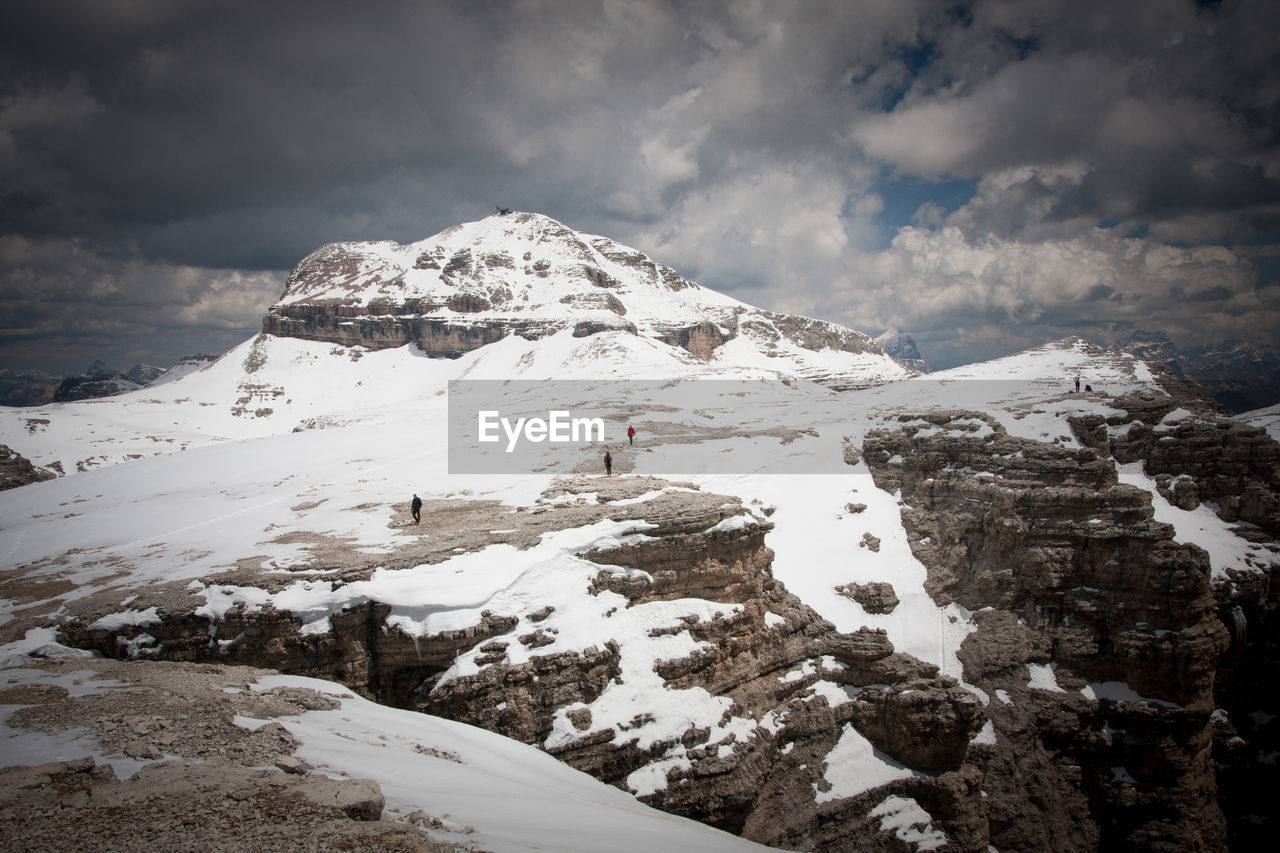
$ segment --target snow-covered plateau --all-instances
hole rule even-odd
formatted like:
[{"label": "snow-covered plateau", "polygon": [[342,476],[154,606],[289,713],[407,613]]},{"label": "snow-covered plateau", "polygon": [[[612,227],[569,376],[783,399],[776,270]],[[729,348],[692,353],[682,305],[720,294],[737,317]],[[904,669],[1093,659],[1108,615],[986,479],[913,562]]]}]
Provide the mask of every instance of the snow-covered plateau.
[{"label": "snow-covered plateau", "polygon": [[[763,845],[808,850],[1217,850],[1263,836],[1272,820],[1254,783],[1274,765],[1277,731],[1274,574],[1280,559],[1280,447],[1268,434],[1273,412],[1227,418],[1147,362],[1071,338],[984,364],[920,375],[862,334],[823,322],[758,310],[689,282],[636,251],[534,214],[509,214],[455,227],[418,244],[333,244],[304,259],[258,335],[203,368],[121,396],[0,412],[0,443],[55,478],[0,492],[0,767],[0,827],[32,820],[51,846],[78,820],[105,839],[108,806],[197,835],[232,822],[269,824],[288,801],[319,811],[291,836],[302,846],[365,821],[360,849],[728,850]],[[554,383],[557,403],[607,412],[604,440],[537,446],[522,470],[498,475],[451,470],[450,383],[485,381],[522,410],[537,405],[537,383]],[[139,786],[172,786],[173,771],[223,776],[187,800],[192,823],[147,814]],[[635,389],[700,382],[694,406],[661,405]]]}]

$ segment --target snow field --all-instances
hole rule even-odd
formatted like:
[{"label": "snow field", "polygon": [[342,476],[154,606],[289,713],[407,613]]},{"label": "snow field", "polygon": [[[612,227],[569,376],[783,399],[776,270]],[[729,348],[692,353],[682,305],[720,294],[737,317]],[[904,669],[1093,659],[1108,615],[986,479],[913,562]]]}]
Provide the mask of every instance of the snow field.
[{"label": "snow field", "polygon": [[[452,378],[566,378],[606,383],[618,379],[773,375],[779,361],[737,353],[734,363],[704,365],[648,338],[619,334],[574,338],[567,331],[532,343],[512,336],[454,361],[428,360],[413,347],[360,355],[324,344],[260,336],[213,365],[166,384],[117,398],[0,414],[0,441],[71,471],[90,451],[101,467],[0,494],[0,570],[23,566],[33,576],[68,577],[78,587],[50,605],[119,586],[119,622],[145,626],[148,613],[129,607],[128,587],[184,579],[213,623],[234,606],[274,606],[304,615],[309,631],[325,631],[329,615],[368,597],[392,604],[391,622],[412,635],[474,625],[483,609],[522,617],[549,605],[556,609],[541,623],[523,617],[507,638],[506,662],[527,662],[530,652],[514,638],[539,628],[554,640],[539,655],[619,642],[623,678],[590,703],[591,728],[580,733],[561,710],[545,747],[613,726],[618,740],[653,744],[693,726],[709,727],[712,744],[776,728],[778,720],[723,719],[729,702],[698,689],[669,691],[654,671],[655,662],[687,656],[699,648],[687,629],[651,638],[650,631],[731,613],[735,605],[693,600],[627,606],[620,595],[584,593],[599,567],[580,553],[645,535],[643,523],[609,521],[550,533],[528,550],[497,544],[434,564],[392,571],[380,567],[369,580],[342,586],[302,573],[279,593],[200,580],[246,560],[267,570],[305,570],[318,540],[364,553],[374,562],[403,544],[405,504],[414,491],[427,500],[495,500],[508,507],[532,505],[553,477],[448,475],[445,383]],[[1098,398],[1067,393],[1076,373],[1106,392],[1150,386],[1141,364],[1070,345],[1047,347],[997,362],[839,394],[798,382],[796,394],[738,414],[736,435],[696,437],[700,411],[661,414],[688,425],[689,440],[656,441],[640,419],[641,443],[634,453],[634,471],[679,474],[707,491],[739,498],[750,508],[772,508],[773,574],[840,631],[883,627],[894,646],[960,678],[955,652],[973,625],[959,606],[938,608],[924,591],[925,568],[912,556],[896,496],[876,489],[865,462],[850,467],[841,460],[845,440],[859,447],[867,431],[894,425],[897,414],[942,406],[988,413],[1013,435],[1077,446],[1065,420],[1069,414],[1113,412]],[[344,698],[345,724],[305,716],[313,763],[349,767],[354,775],[390,774],[383,790],[400,782],[378,759],[379,714]],[[1207,548],[1217,578],[1229,569],[1252,571],[1260,556],[1205,507],[1189,513],[1168,505],[1139,466],[1122,466],[1120,479],[1151,492],[1157,519],[1174,524],[1178,539]],[[880,755],[850,726],[827,758],[825,800],[852,795],[911,772]],[[901,602],[891,614],[871,614],[834,590],[838,584],[890,582]],[[626,780],[639,795],[661,790],[669,769],[689,763],[678,743],[663,758]],[[934,836],[909,804],[885,808],[883,820],[923,850]],[[272,408],[270,415],[233,414],[228,402],[244,395],[246,385],[289,389],[282,397],[250,403]],[[479,828],[483,798],[447,809],[453,820]],[[809,692],[834,704],[850,698],[831,681],[818,681]],[[476,672],[474,651],[460,656],[444,680]],[[1029,685],[1054,690],[1053,674],[1028,669]],[[1094,697],[1127,697],[1116,685],[1089,685]],[[706,399],[706,407],[733,413],[734,399]],[[501,829],[481,843],[512,850]],[[880,539],[879,552],[859,546],[865,532]],[[12,618],[13,602],[0,602],[0,625]],[[553,806],[529,802],[530,821]],[[795,432],[787,440],[762,431],[779,427]],[[242,365],[256,355],[262,366],[247,374]],[[556,849],[579,849],[557,834]]]}]

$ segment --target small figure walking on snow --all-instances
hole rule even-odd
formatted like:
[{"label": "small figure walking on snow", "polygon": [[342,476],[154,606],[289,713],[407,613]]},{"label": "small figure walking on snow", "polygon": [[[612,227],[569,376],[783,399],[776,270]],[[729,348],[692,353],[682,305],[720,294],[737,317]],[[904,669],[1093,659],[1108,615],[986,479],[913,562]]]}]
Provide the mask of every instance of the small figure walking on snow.
[{"label": "small figure walking on snow", "polygon": [[422,505],[422,501],[416,493],[413,496],[411,504],[411,513],[414,519],[414,524],[420,524],[420,514]]},{"label": "small figure walking on snow", "polygon": [[1075,378],[1075,392],[1078,393],[1080,392],[1080,386],[1081,384],[1079,375],[1077,374]]},{"label": "small figure walking on snow", "polygon": [[612,471],[612,467],[613,461],[612,457],[609,451],[606,451],[604,458],[604,462],[606,470],[606,475],[611,475]]},{"label": "small figure walking on snow", "polygon": [[627,431],[627,435],[629,440],[629,444],[634,446],[634,439],[636,432],[634,426],[629,425]]}]

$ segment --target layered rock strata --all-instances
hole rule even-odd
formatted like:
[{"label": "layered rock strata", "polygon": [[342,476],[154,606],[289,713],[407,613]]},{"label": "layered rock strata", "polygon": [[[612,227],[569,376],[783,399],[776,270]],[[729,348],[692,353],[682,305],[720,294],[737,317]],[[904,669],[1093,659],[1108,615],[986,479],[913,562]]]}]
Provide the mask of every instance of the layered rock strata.
[{"label": "layered rock strata", "polygon": [[[880,788],[861,797],[824,802],[814,794],[828,789],[825,761],[847,727],[853,727],[887,755],[920,773],[890,790],[940,807],[930,812],[958,849],[982,849],[986,839],[975,772],[964,763],[968,742],[984,719],[977,698],[917,659],[896,653],[881,630],[840,634],[771,579],[762,530],[741,538],[697,531],[663,536],[660,542],[591,553],[592,561],[638,567],[647,574],[624,579],[602,571],[592,589],[621,594],[630,606],[695,597],[742,606],[708,621],[691,617],[684,627],[701,648],[689,657],[659,661],[655,667],[669,689],[697,688],[732,701],[726,716],[739,721],[746,736],[693,728],[656,740],[645,737],[643,716],[628,726],[594,728],[589,707],[620,672],[618,647],[609,645],[514,666],[502,663],[500,647],[477,675],[450,680],[434,688],[420,707],[535,744],[551,740],[557,711],[565,714],[582,736],[557,739],[550,753],[602,780],[627,787],[630,776],[650,764],[667,765],[661,789],[642,798],[650,804],[771,845],[836,849],[871,849],[876,833],[867,812],[891,791]],[[845,696],[834,702],[818,683],[838,684]]]},{"label": "layered rock strata", "polygon": [[1270,810],[1265,795],[1273,775],[1268,757],[1280,753],[1280,688],[1274,675],[1280,656],[1280,588],[1276,583],[1275,565],[1280,562],[1280,446],[1262,429],[1199,409],[1189,413],[1185,399],[1149,393],[1128,395],[1116,400],[1116,414],[1074,417],[1070,424],[1079,440],[1122,463],[1140,462],[1144,472],[1155,479],[1160,496],[1184,512],[1208,509],[1229,525],[1233,535],[1253,544],[1245,568],[1229,566],[1214,575],[1213,588],[1217,612],[1231,634],[1231,647],[1221,659],[1214,688],[1216,706],[1214,756],[1223,807],[1228,817],[1232,849],[1249,849],[1268,842],[1268,831],[1256,818]]},{"label": "layered rock strata", "polygon": [[[878,487],[901,493],[902,517],[914,555],[928,568],[927,589],[939,604],[955,601],[973,612],[976,629],[960,648],[965,680],[987,692],[995,738],[974,746],[969,757],[984,769],[992,844],[1000,850],[1087,849],[1222,850],[1228,840],[1211,753],[1214,733],[1215,675],[1232,639],[1217,615],[1208,555],[1198,547],[1176,543],[1173,528],[1154,520],[1149,491],[1119,483],[1114,460],[1143,460],[1149,472],[1185,476],[1220,496],[1231,490],[1231,476],[1246,478],[1275,453],[1250,432],[1199,422],[1165,429],[1207,433],[1217,440],[1198,442],[1199,452],[1135,428],[1118,438],[1105,430],[1105,418],[1081,417],[1074,424],[1085,450],[1010,437],[998,422],[979,413],[958,411],[903,415],[894,427],[869,434],[863,450]],[[1225,510],[1227,517],[1268,505],[1275,491],[1267,488]],[[1110,425],[1139,420],[1133,410]],[[1161,418],[1177,406],[1161,401]]]}]

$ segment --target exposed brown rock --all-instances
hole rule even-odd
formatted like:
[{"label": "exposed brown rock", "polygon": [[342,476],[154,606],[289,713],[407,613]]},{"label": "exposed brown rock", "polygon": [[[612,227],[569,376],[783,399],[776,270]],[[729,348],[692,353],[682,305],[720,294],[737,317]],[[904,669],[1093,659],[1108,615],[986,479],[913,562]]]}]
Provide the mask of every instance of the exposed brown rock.
[{"label": "exposed brown rock", "polygon": [[892,613],[900,602],[891,584],[884,582],[873,582],[871,583],[852,583],[838,586],[834,589],[840,594],[858,602],[866,612],[876,614]]},{"label": "exposed brown rock", "polygon": [[234,714],[262,719],[297,714],[309,708],[336,707],[335,699],[299,687],[260,693],[245,688],[268,672],[251,668],[79,659],[65,662],[30,662],[26,667],[83,677],[86,671],[114,688],[72,697],[64,689],[7,698],[38,702],[11,715],[7,723],[13,729],[61,734],[73,729],[84,733],[109,758],[129,757],[148,762],[128,780],[119,780],[111,767],[86,756],[43,765],[0,767],[0,848],[30,851],[95,850],[146,851],[159,849],[228,851],[250,849],[297,851],[336,849],[440,853],[464,848],[433,838],[421,827],[382,818],[384,799],[378,783],[365,779],[334,779],[314,773],[291,754],[297,743],[277,721],[251,731],[231,723]]},{"label": "exposed brown rock", "polygon": [[57,474],[36,466],[27,459],[7,446],[0,443],[0,491],[55,478]]},{"label": "exposed brown rock", "polygon": [[1123,413],[1106,419],[1096,414],[1070,419],[1073,431],[1081,441],[1122,463],[1141,461],[1147,474],[1163,479],[1170,501],[1189,510],[1205,501],[1213,501],[1217,512],[1225,521],[1243,521],[1257,526],[1273,537],[1280,537],[1280,446],[1260,428],[1200,410],[1188,413],[1179,399],[1149,393],[1125,395],[1114,402]]},{"label": "exposed brown rock", "polygon": [[[1171,528],[1154,522],[1147,492],[1117,483],[1113,461],[1092,449],[1076,450],[1009,437],[997,422],[971,411],[902,416],[901,427],[870,434],[863,451],[879,486],[902,492],[902,515],[913,551],[928,570],[927,588],[937,601],[956,601],[975,612],[976,629],[960,647],[965,679],[992,696],[988,709],[995,737],[971,748],[967,758],[984,768],[992,844],[1002,850],[1089,849],[1222,850],[1227,838],[1209,755],[1214,674],[1229,639],[1214,611],[1207,556],[1197,548],[1173,543]],[[1115,701],[1081,692],[1091,683],[1117,682],[1154,701]],[[1074,425],[1083,443],[1109,450],[1105,427],[1085,419]],[[981,437],[969,429],[975,421],[986,421],[990,433]],[[1033,667],[1050,674],[1047,688],[1034,679]],[[916,435],[921,422],[944,428]]]},{"label": "exposed brown rock", "polygon": [[715,349],[733,336],[727,335],[717,326],[709,321],[664,332],[660,338],[666,343],[683,348],[699,359],[707,362],[711,359]]}]

